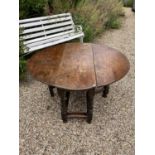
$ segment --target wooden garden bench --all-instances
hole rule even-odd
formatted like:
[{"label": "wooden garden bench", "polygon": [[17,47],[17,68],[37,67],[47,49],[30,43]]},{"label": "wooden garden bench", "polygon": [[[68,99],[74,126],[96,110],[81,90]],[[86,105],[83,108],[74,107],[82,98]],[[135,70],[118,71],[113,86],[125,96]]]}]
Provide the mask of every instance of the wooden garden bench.
[{"label": "wooden garden bench", "polygon": [[61,43],[65,42],[78,38],[80,39],[80,42],[83,42],[84,33],[82,31],[82,27],[79,25],[75,25],[73,21],[72,17],[70,13],[65,13],[61,14],[55,15],[40,17],[27,19],[21,20],[19,21],[19,25],[22,30],[22,31],[20,34],[20,38],[24,39],[23,40],[24,45],[27,47],[24,51],[24,53],[28,53],[45,48],[51,46]]}]

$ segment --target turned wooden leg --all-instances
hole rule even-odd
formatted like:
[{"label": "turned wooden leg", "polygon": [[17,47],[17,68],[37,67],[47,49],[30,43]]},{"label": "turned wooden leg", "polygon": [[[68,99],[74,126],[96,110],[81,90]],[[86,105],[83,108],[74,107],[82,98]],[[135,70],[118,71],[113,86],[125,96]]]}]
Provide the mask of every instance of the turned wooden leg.
[{"label": "turned wooden leg", "polygon": [[106,98],[109,92],[109,87],[110,89],[109,85],[107,85],[103,87],[103,90],[102,97],[105,97]]},{"label": "turned wooden leg", "polygon": [[95,89],[94,88],[89,90],[88,90],[86,94],[87,102],[87,122],[90,123],[91,123],[93,115],[93,101],[95,93]]},{"label": "turned wooden leg", "polygon": [[51,86],[47,86],[49,87],[49,92],[50,90],[51,97],[54,97],[54,91],[52,90],[56,87]]},{"label": "turned wooden leg", "polygon": [[58,94],[61,100],[61,116],[64,123],[68,122],[67,121],[67,112],[69,100],[70,92],[62,89],[56,89],[58,90]]}]

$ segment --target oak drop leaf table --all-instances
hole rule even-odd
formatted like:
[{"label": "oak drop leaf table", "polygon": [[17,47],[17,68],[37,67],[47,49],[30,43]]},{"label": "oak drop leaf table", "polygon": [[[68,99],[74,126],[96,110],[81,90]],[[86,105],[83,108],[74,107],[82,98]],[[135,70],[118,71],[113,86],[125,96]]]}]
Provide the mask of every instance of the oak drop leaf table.
[{"label": "oak drop leaf table", "polygon": [[[32,76],[39,81],[44,83],[48,85],[52,97],[53,95],[53,88],[56,87],[59,95],[61,99],[61,114],[63,122],[67,122],[67,118],[76,117],[81,117],[86,118],[88,123],[91,123],[92,118],[93,114],[93,100],[95,93],[95,88],[99,87],[103,87],[103,97],[107,97],[109,86],[110,84],[119,80],[126,75],[129,69],[129,62],[127,58],[121,53],[114,49],[104,45],[100,45],[89,43],[64,43],[41,50],[34,54],[28,61],[28,69]],[[68,113],[67,110],[69,100],[70,90],[86,90],[87,108],[87,112],[83,113]]]}]

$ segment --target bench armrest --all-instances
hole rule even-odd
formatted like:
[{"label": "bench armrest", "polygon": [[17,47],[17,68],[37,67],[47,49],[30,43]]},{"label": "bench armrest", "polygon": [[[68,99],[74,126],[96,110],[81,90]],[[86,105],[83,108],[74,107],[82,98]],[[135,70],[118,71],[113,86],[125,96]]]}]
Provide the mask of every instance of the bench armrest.
[{"label": "bench armrest", "polygon": [[77,32],[82,32],[82,26],[80,25],[74,25],[76,33]]}]

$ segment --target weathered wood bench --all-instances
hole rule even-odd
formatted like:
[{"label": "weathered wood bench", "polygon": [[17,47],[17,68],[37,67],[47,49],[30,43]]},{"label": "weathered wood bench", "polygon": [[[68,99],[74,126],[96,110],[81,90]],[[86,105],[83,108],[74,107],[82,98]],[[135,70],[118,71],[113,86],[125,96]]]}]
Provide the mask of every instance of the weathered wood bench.
[{"label": "weathered wood bench", "polygon": [[24,39],[23,40],[24,45],[27,47],[24,51],[24,53],[28,53],[45,48],[51,46],[61,43],[65,42],[78,38],[80,39],[80,42],[83,42],[84,33],[82,31],[82,27],[79,25],[75,25],[72,19],[72,17],[70,13],[65,13],[61,14],[55,15],[40,17],[27,19],[21,20],[19,21],[19,25],[22,30],[22,33],[20,33],[20,38]]}]

